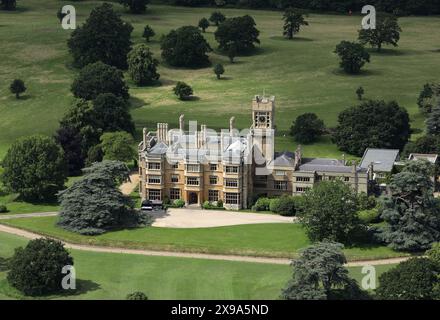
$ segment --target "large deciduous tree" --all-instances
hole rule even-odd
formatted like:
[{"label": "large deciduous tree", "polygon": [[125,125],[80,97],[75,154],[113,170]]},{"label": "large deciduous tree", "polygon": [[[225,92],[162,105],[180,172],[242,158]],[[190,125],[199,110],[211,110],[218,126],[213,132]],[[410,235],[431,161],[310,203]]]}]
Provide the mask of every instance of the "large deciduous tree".
[{"label": "large deciduous tree", "polygon": [[293,277],[282,291],[281,298],[289,300],[326,300],[345,299],[354,300],[369,299],[368,294],[360,289],[355,280],[349,277],[348,271],[344,266],[346,259],[342,251],[343,245],[339,243],[327,242],[321,242],[307,248],[302,252],[300,257],[292,262],[293,270]]},{"label": "large deciduous tree", "polygon": [[209,56],[206,54],[212,50],[210,46],[197,27],[189,26],[185,26],[172,31],[163,37],[161,44],[162,56],[169,65],[180,67],[202,67],[209,64]]},{"label": "large deciduous tree", "polygon": [[141,215],[137,214],[134,209],[134,203],[130,197],[122,194],[118,187],[120,183],[129,179],[129,169],[124,163],[117,161],[103,161],[92,165],[84,170],[84,176],[81,180],[77,181],[70,187],[60,193],[59,197],[61,204],[61,209],[58,222],[58,225],[67,230],[83,234],[93,235],[100,234],[110,230],[125,227],[132,227],[149,223],[150,221],[143,220]]},{"label": "large deciduous tree", "polygon": [[364,226],[357,214],[357,196],[355,191],[341,181],[337,180],[333,181],[322,181],[313,188],[305,193],[299,212],[300,221],[304,226],[309,238],[313,241],[321,241],[328,240],[351,244],[360,238],[357,237],[363,234]]},{"label": "large deciduous tree", "polygon": [[250,15],[244,15],[246,16],[230,18],[221,23],[215,33],[215,38],[218,43],[221,50],[228,52],[231,46],[235,48],[237,53],[241,54],[249,52],[255,49],[255,43],[259,44],[260,40],[258,39],[259,33],[254,20]]},{"label": "large deciduous tree", "polygon": [[304,15],[305,14],[301,11],[297,9],[287,8],[289,9],[286,9],[283,15],[284,26],[283,27],[283,35],[289,39],[293,39],[293,36],[296,34],[300,31],[301,26],[307,26],[310,24],[305,20]]},{"label": "large deciduous tree", "polygon": [[100,138],[100,147],[103,153],[103,160],[114,160],[126,162],[136,159],[137,154],[136,150],[133,146],[134,144],[134,140],[132,136],[128,133],[123,131],[117,132],[108,132],[103,134]]},{"label": "large deciduous tree", "polygon": [[410,128],[408,112],[394,101],[387,103],[383,101],[367,101],[358,106],[349,108],[341,112],[338,117],[338,124],[333,135],[333,140],[341,150],[357,156],[362,156],[366,148],[375,148],[402,149],[408,140],[410,135]]},{"label": "large deciduous tree", "polygon": [[347,41],[343,41],[336,46],[335,52],[340,58],[340,67],[343,68],[346,73],[353,74],[358,74],[365,63],[370,62],[370,55],[367,51],[362,44]]},{"label": "large deciduous tree", "polygon": [[310,143],[316,141],[323,132],[325,127],[324,126],[324,122],[318,118],[316,114],[312,113],[306,113],[297,117],[293,123],[291,127],[291,134],[297,142],[304,143]]},{"label": "large deciduous tree", "polygon": [[433,107],[426,120],[426,125],[427,133],[430,135],[440,135],[440,102],[437,106]]},{"label": "large deciduous tree", "polygon": [[20,247],[16,249],[14,254],[9,263],[10,270],[7,276],[8,283],[26,295],[32,296],[36,296],[55,293],[62,291],[62,280],[65,276],[62,271],[67,266],[73,266],[73,259],[60,241],[49,239],[37,239],[29,241],[25,248]]},{"label": "large deciduous tree", "polygon": [[0,7],[1,8],[5,10],[15,10],[16,8],[16,0],[1,0]]},{"label": "large deciduous tree", "polygon": [[56,139],[61,145],[65,152],[70,174],[75,175],[80,174],[80,169],[84,167],[85,161],[89,153],[89,149],[99,144],[99,138],[103,132],[124,131],[134,134],[135,128],[129,111],[127,101],[110,93],[98,95],[95,100],[91,101],[79,100],[72,106],[60,122],[60,127],[56,134]]},{"label": "large deciduous tree", "polygon": [[105,64],[99,61],[88,65],[83,68],[75,79],[71,87],[71,91],[75,97],[87,100],[93,100],[100,94],[107,93],[111,93],[116,96],[121,97],[127,100],[129,97],[128,88],[125,83],[123,73],[116,68]]},{"label": "large deciduous tree", "polygon": [[433,261],[427,258],[413,258],[403,262],[380,275],[379,280],[379,286],[376,290],[376,294],[377,298],[385,300],[430,300],[438,297],[434,297],[434,289],[439,283],[439,277],[440,273],[439,266]]},{"label": "large deciduous tree", "polygon": [[52,200],[57,192],[63,188],[67,175],[67,170],[62,149],[53,139],[45,136],[35,135],[16,141],[7,152],[2,162],[4,170],[1,177],[4,185],[12,192],[19,193],[21,197],[27,200],[34,200],[38,201],[45,200]]},{"label": "large deciduous tree", "polygon": [[112,5],[105,3],[93,9],[90,16],[84,24],[73,31],[68,42],[68,46],[74,60],[74,65],[81,68],[93,62],[101,61],[106,64],[122,69],[127,68],[127,55],[131,48],[131,44],[130,36],[133,28],[130,24],[123,21],[118,14],[113,11]]},{"label": "large deciduous tree", "polygon": [[369,44],[378,51],[381,51],[383,44],[387,44],[392,45],[396,47],[398,42],[400,39],[400,32],[402,31],[398,23],[397,17],[392,15],[386,15],[382,14],[377,16],[376,21],[376,29],[363,29],[359,30],[359,39],[360,43],[364,44]]},{"label": "large deciduous tree", "polygon": [[214,12],[213,11],[209,19],[211,22],[215,24],[215,26],[219,26],[218,25],[226,20],[226,18],[221,12],[217,11]]},{"label": "large deciduous tree", "polygon": [[391,196],[387,197],[382,200],[382,211],[381,216],[388,224],[381,228],[378,237],[393,248],[397,250],[416,251],[425,250],[430,248],[432,243],[440,240],[440,205],[438,200],[433,197],[433,183],[431,179],[433,172],[433,166],[429,162],[420,160],[416,162],[411,162],[403,168],[401,172],[393,176],[390,184]]},{"label": "large deciduous tree", "polygon": [[150,85],[159,79],[160,76],[157,71],[157,67],[159,63],[158,60],[153,57],[153,54],[150,50],[147,45],[143,44],[138,44],[129,52],[128,57],[128,71],[132,79],[136,84],[141,86],[146,85]]}]

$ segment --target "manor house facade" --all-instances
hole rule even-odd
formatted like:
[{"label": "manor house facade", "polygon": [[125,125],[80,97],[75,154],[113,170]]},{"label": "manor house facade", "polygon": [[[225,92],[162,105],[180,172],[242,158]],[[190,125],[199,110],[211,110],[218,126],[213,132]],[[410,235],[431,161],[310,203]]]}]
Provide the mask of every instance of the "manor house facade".
[{"label": "manor house facade", "polygon": [[372,168],[364,169],[354,163],[348,164],[343,160],[323,158],[303,158],[300,146],[295,152],[274,153],[275,127],[275,97],[255,96],[252,101],[252,126],[248,129],[240,131],[235,128],[235,120],[233,116],[229,122],[229,129],[222,130],[220,134],[208,129],[206,125],[199,126],[190,121],[189,129],[185,129],[185,120],[182,114],[179,119],[179,128],[169,129],[168,123],[158,123],[156,132],[143,131],[143,140],[139,145],[139,165],[140,183],[139,190],[143,200],[183,199],[187,205],[194,204],[200,205],[205,201],[215,202],[222,200],[226,208],[233,209],[246,208],[256,196],[298,195],[303,193],[320,181],[338,179],[342,180],[358,192],[367,192],[369,179],[372,173]]}]

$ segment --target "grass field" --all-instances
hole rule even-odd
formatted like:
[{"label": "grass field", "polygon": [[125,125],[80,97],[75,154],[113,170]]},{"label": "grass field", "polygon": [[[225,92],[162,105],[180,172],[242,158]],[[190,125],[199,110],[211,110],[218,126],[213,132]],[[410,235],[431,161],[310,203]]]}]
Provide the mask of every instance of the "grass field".
[{"label": "grass field", "polygon": [[[134,291],[144,291],[150,299],[275,299],[279,297],[280,290],[291,276],[291,267],[283,265],[261,264],[240,262],[218,261],[182,258],[141,256],[121,254],[95,253],[75,250],[71,250],[77,274],[78,293],[66,296],[51,296],[45,298],[62,299],[124,299],[127,294]],[[8,234],[0,233],[0,259],[12,256],[14,248],[25,245],[27,241],[22,238]],[[7,284],[5,270],[0,268],[0,299],[19,299],[26,298]],[[361,267],[349,268],[350,275],[360,282],[362,278]],[[376,276],[393,267],[393,265],[376,266]]]},{"label": "grass field", "polygon": [[[83,236],[60,228],[55,225],[57,217],[41,217],[37,218],[27,218],[4,220],[0,222],[9,225],[64,240],[69,242],[94,245],[161,250],[208,253],[219,254],[230,254],[275,257],[297,257],[298,251],[310,244],[309,240],[300,224],[265,224],[243,225],[208,228],[190,228],[192,229],[151,227],[109,232],[98,236]],[[406,255],[383,246],[367,246],[365,247],[354,247],[344,249],[348,260],[369,260],[396,257]]]},{"label": "grass field", "polygon": [[[305,28],[293,42],[281,38],[281,12],[231,9],[221,9],[228,17],[249,14],[255,18],[260,34],[261,45],[254,56],[239,57],[236,63],[230,64],[227,58],[215,51],[209,55],[213,63],[222,62],[226,67],[225,80],[216,80],[211,68],[193,70],[169,68],[163,65],[159,67],[162,85],[158,87],[137,88],[130,81],[132,100],[132,113],[139,133],[142,127],[146,126],[152,129],[157,121],[176,125],[179,114],[184,113],[187,120],[196,120],[213,128],[227,127],[229,117],[235,115],[238,128],[248,127],[250,123],[250,99],[255,94],[265,92],[277,97],[276,123],[280,134],[276,149],[294,149],[294,142],[289,138],[283,137],[295,117],[304,112],[315,112],[324,120],[327,126],[335,125],[338,113],[346,107],[357,104],[355,89],[361,85],[365,88],[366,98],[395,99],[410,112],[413,126],[417,128],[423,128],[423,117],[417,112],[416,99],[423,84],[437,79],[440,72],[440,46],[437,33],[431,31],[440,29],[440,19],[436,17],[409,17],[399,19],[403,32],[398,49],[386,49],[382,54],[372,53],[372,62],[360,76],[346,76],[338,70],[338,60],[333,51],[336,44],[343,40],[355,40],[361,20],[360,16],[312,15],[308,18],[310,26]],[[55,0],[41,1],[30,0],[20,3],[18,12],[0,12],[0,134],[0,159],[14,139],[36,133],[53,134],[61,117],[73,100],[69,90],[72,81],[77,71],[69,67],[71,60],[66,47],[66,40],[71,32],[61,28],[56,17],[56,11],[62,3]],[[200,18],[209,16],[212,8],[191,8],[151,5],[145,15],[129,15],[119,4],[114,7],[134,26],[133,41],[140,42],[143,25],[150,24],[158,34],[150,45],[157,58],[160,58],[159,41],[160,35],[183,25],[196,25]],[[318,143],[304,148],[306,156],[327,156],[340,157],[340,153],[327,136]],[[192,85],[199,100],[183,102],[176,99],[171,91],[173,84],[180,79]],[[18,101],[9,93],[8,85],[15,78],[25,79],[29,91]],[[75,2],[79,23],[84,22],[90,11],[99,1]],[[215,27],[210,27],[205,35],[213,48],[217,47],[214,38]]]}]

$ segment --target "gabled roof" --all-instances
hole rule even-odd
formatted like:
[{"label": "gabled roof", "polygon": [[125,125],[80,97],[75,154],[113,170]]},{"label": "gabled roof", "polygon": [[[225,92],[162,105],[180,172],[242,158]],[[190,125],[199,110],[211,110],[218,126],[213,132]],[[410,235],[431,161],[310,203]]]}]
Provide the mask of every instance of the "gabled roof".
[{"label": "gabled roof", "polygon": [[273,164],[274,166],[285,167],[294,167],[295,165],[294,155],[292,153],[288,152],[284,152],[282,153],[276,153],[275,155],[275,159],[273,160]]},{"label": "gabled roof", "polygon": [[434,164],[436,163],[438,159],[438,155],[436,154],[427,154],[415,153],[411,153],[408,158],[408,160],[422,160],[420,159],[426,160]]},{"label": "gabled roof", "polygon": [[395,162],[399,160],[399,149],[381,149],[367,148],[364,153],[361,162],[360,166],[366,170],[372,162],[374,171],[383,172],[391,172],[393,168]]},{"label": "gabled roof", "polygon": [[148,154],[155,154],[157,155],[164,154],[166,153],[168,149],[168,145],[163,142],[159,142],[151,148],[148,152]]}]

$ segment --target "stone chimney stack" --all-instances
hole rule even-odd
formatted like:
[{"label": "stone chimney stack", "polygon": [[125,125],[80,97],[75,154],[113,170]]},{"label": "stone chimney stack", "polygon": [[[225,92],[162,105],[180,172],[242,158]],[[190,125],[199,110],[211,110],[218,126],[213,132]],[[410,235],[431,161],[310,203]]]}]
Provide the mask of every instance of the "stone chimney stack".
[{"label": "stone chimney stack", "polygon": [[230,135],[231,137],[234,136],[235,124],[235,118],[234,116],[230,118],[229,125]]},{"label": "stone chimney stack", "polygon": [[147,128],[143,128],[143,148],[146,149],[147,147],[147,135],[148,133]]},{"label": "stone chimney stack", "polygon": [[207,140],[207,126],[205,125],[201,125],[201,142],[200,146],[206,148]]},{"label": "stone chimney stack", "polygon": [[168,129],[168,123],[157,123],[157,133],[156,133],[158,141],[167,143]]},{"label": "stone chimney stack", "polygon": [[184,114],[180,115],[179,120],[179,128],[182,133],[183,133],[185,129],[184,128],[184,115],[182,115]]}]

